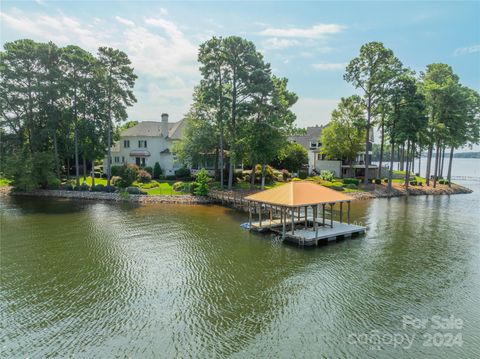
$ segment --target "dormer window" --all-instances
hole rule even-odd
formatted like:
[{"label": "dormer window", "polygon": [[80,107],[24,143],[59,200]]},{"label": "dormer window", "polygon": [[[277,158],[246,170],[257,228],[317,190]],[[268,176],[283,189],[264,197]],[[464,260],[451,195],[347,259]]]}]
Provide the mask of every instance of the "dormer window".
[{"label": "dormer window", "polygon": [[314,148],[314,149],[318,148],[318,141],[310,141],[310,148]]},{"label": "dormer window", "polygon": [[138,143],[138,147],[141,148],[147,148],[147,141],[145,140],[139,140]]}]

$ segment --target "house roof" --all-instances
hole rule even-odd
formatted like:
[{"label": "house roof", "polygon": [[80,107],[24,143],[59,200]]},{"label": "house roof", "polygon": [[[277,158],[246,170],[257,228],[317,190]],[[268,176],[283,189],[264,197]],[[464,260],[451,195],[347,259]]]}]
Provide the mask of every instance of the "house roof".
[{"label": "house roof", "polygon": [[306,149],[310,149],[310,141],[319,141],[320,136],[323,128],[322,126],[315,126],[311,127],[307,127],[305,135],[299,135],[289,136],[289,140],[293,142],[297,143],[301,145]]},{"label": "house roof", "polygon": [[355,199],[342,193],[317,184],[309,181],[293,181],[286,184],[267,190],[246,197],[244,198],[250,201],[257,202],[279,206],[290,207],[295,207],[342,202],[348,202]]},{"label": "house roof", "polygon": [[[121,136],[144,137],[155,137],[162,136],[162,123],[158,121],[143,121],[132,127],[122,131]],[[181,139],[185,121],[183,120],[174,123],[168,122],[168,128],[169,132],[168,137],[172,139]]]}]

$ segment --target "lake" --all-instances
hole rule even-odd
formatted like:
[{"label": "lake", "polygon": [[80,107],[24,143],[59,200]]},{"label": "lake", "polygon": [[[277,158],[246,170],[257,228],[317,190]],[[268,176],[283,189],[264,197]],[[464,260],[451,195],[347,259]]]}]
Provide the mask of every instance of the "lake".
[{"label": "lake", "polygon": [[144,205],[1,197],[0,306],[1,318],[0,357],[9,358],[73,357],[78,358],[188,358],[330,357],[480,358],[480,182],[462,183],[476,191],[471,194],[448,196],[429,196],[356,201],[352,206],[352,218],[369,226],[365,236],[312,249],[305,249],[281,243],[272,236],[255,234],[239,228],[247,219],[246,214],[218,206]]}]

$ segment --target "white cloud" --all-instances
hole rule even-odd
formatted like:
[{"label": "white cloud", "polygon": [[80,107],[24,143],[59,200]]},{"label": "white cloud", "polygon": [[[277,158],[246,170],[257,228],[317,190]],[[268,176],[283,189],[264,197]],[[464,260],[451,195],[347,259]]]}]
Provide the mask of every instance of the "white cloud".
[{"label": "white cloud", "polygon": [[[189,107],[193,88],[199,78],[197,59],[197,44],[185,36],[180,27],[173,22],[164,18],[149,18],[145,20],[146,27],[129,19],[118,16],[111,18],[94,18],[83,20],[60,13],[46,15],[41,12],[24,12],[17,9],[13,9],[8,12],[0,12],[0,19],[2,26],[14,30],[18,38],[29,37],[38,41],[53,41],[60,46],[75,44],[95,53],[100,46],[110,46],[126,52],[132,62],[135,72],[139,77],[134,90],[139,102],[127,111],[138,120],[157,120],[161,112],[169,112],[173,121],[179,120]],[[159,14],[166,16],[166,10],[160,10]]]},{"label": "white cloud", "polygon": [[345,69],[346,65],[347,67],[346,63],[319,63],[315,64],[312,64],[312,67],[315,69],[324,71],[341,70]]},{"label": "white cloud", "polygon": [[458,48],[454,51],[454,55],[457,56],[474,53],[479,52],[480,52],[480,44],[476,44],[478,45],[473,45],[468,47]]},{"label": "white cloud", "polygon": [[318,24],[308,28],[268,28],[258,33],[263,36],[282,37],[294,38],[317,39],[324,38],[329,35],[338,33],[344,30],[346,27],[342,25],[336,24]]},{"label": "white cloud", "polygon": [[275,38],[270,38],[264,41],[262,46],[266,49],[273,49],[271,50],[283,49],[298,45],[299,43],[300,42],[294,39],[281,39],[277,38],[273,37]]},{"label": "white cloud", "polygon": [[120,23],[126,26],[131,27],[135,26],[135,23],[133,21],[123,18],[119,16],[115,16],[115,19]]},{"label": "white cloud", "polygon": [[293,112],[297,115],[297,119],[296,123],[298,127],[303,127],[319,125],[324,125],[328,123],[330,119],[331,114],[338,104],[340,100],[338,99],[328,99],[312,98],[300,97],[296,104],[292,108]]}]

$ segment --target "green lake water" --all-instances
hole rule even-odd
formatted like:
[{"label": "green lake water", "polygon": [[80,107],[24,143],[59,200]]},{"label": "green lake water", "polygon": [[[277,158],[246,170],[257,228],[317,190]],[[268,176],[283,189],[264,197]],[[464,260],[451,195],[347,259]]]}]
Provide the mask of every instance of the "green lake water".
[{"label": "green lake water", "polygon": [[[480,358],[480,183],[465,183],[476,192],[467,195],[418,197],[356,201],[352,208],[352,218],[370,227],[365,236],[313,249],[304,249],[280,243],[273,236],[253,234],[239,227],[247,215],[220,206],[136,205],[33,198],[1,198],[0,287],[0,358],[225,358],[347,358],[351,357],[380,358]],[[458,327],[440,330],[431,327],[434,316],[462,321]],[[429,321],[425,327],[403,325],[406,316]],[[388,338],[414,338],[410,347],[404,342],[397,345]],[[435,335],[437,342],[428,342],[428,335]]]}]

